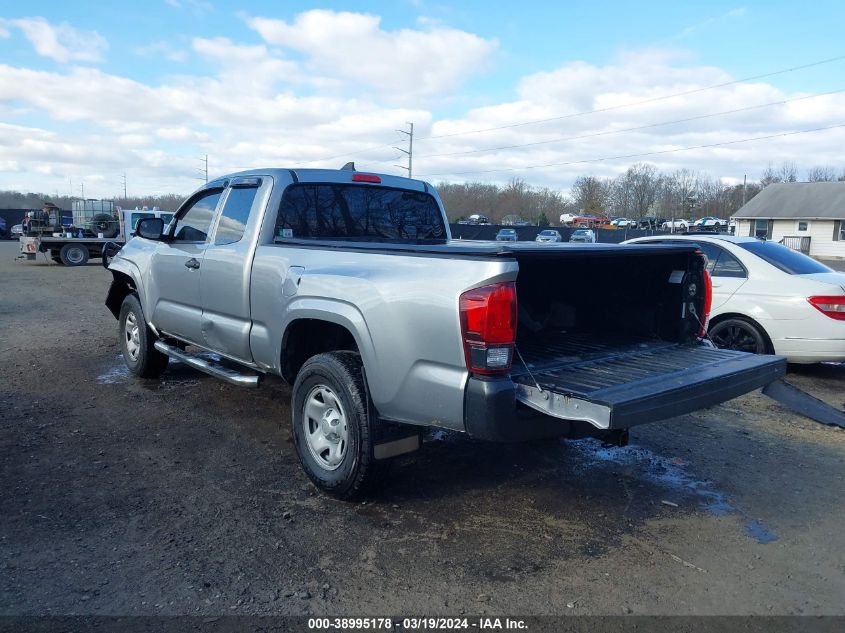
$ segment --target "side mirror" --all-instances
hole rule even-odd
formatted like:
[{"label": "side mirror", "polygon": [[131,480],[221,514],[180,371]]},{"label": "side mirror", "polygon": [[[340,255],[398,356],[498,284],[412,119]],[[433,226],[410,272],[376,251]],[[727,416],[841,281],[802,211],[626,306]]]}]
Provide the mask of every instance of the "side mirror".
[{"label": "side mirror", "polygon": [[138,220],[135,229],[136,234],[141,237],[152,240],[161,240],[164,229],[164,223],[162,218],[143,218]]}]

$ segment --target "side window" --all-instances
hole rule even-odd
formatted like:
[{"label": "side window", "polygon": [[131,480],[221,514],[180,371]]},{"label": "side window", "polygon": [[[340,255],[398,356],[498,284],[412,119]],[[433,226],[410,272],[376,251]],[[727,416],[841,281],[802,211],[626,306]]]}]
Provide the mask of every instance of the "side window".
[{"label": "side window", "polygon": [[153,213],[138,212],[140,213],[131,213],[131,225],[129,228],[129,232],[134,232],[138,222],[141,219],[149,218],[154,217]]},{"label": "side window", "polygon": [[220,190],[213,190],[195,200],[191,206],[176,219],[176,231],[173,238],[177,241],[203,242],[207,239],[207,235],[211,225],[216,207],[222,193]]},{"label": "side window", "polygon": [[721,277],[746,278],[747,274],[744,268],[737,258],[722,248],[721,252],[716,263],[711,272],[713,276]]},{"label": "side window", "polygon": [[222,211],[215,236],[215,245],[224,245],[238,242],[243,236],[253,203],[258,191],[257,187],[231,188]]}]

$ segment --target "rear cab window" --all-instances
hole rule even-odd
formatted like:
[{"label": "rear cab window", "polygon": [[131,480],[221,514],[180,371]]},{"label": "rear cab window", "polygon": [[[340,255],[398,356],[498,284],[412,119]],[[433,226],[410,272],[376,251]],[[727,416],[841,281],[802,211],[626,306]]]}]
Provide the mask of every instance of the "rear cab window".
[{"label": "rear cab window", "polygon": [[288,239],[341,240],[368,242],[388,242],[445,243],[447,234],[441,211],[434,197],[427,193],[379,186],[339,183],[304,183],[291,185],[285,190],[279,209],[274,235],[276,242]]},{"label": "rear cab window", "polygon": [[832,272],[832,269],[805,255],[780,244],[766,241],[737,243],[738,246],[755,255],[784,272],[795,275]]}]

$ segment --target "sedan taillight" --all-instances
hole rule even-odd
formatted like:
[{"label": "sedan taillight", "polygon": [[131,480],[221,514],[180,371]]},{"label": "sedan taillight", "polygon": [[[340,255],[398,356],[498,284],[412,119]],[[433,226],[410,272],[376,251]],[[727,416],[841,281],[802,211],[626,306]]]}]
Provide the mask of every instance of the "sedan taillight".
[{"label": "sedan taillight", "polygon": [[517,327],[517,298],[515,282],[502,282],[466,291],[460,295],[459,307],[462,335],[467,369],[472,372],[485,375],[504,374],[510,370]]},{"label": "sedan taillight", "polygon": [[839,296],[814,296],[808,298],[809,303],[825,315],[833,319],[845,321],[845,295]]}]

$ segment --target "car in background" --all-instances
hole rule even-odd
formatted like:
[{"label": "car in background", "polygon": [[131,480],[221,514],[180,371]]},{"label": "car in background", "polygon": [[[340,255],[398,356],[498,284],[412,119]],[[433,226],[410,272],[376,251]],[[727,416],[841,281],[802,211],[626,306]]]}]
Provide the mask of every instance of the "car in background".
[{"label": "car in background", "polygon": [[635,238],[624,243],[694,243],[699,245],[708,260],[707,266],[712,282],[712,301],[708,331],[709,337],[717,347],[755,353],[783,355],[792,363],[813,363],[825,361],[845,361],[845,273],[837,272],[809,257],[780,244],[751,237],[741,237],[718,234]]},{"label": "car in background", "polygon": [[650,230],[657,230],[668,220],[665,218],[645,217],[640,219],[638,223],[637,228],[641,229]]},{"label": "car in background", "polygon": [[12,239],[17,239],[23,235],[23,228],[22,224],[17,224],[12,226],[9,232],[9,237]]},{"label": "car in background", "polygon": [[596,243],[596,237],[595,232],[591,229],[577,229],[570,235],[569,241],[571,242]]},{"label": "car in background", "polygon": [[721,230],[727,226],[727,221],[711,216],[707,216],[698,219],[693,223],[693,227],[701,229],[710,229]]},{"label": "car in background", "polygon": [[637,225],[637,221],[633,219],[623,218],[617,218],[612,220],[610,224],[615,227],[620,228],[636,228]]},{"label": "car in background", "polygon": [[562,242],[562,238],[559,232],[555,230],[547,229],[542,231],[536,236],[535,241],[539,243],[551,243]]},{"label": "car in background", "polygon": [[495,237],[495,241],[510,241],[514,242],[518,239],[516,231],[514,229],[504,228],[499,230]]},{"label": "car in background", "polygon": [[687,220],[681,219],[677,219],[673,220],[668,220],[661,225],[662,230],[674,231],[688,231],[691,223]]},{"label": "car in background", "polygon": [[473,214],[469,216],[468,220],[470,224],[483,225],[490,225],[490,220],[486,215],[480,214]]}]

